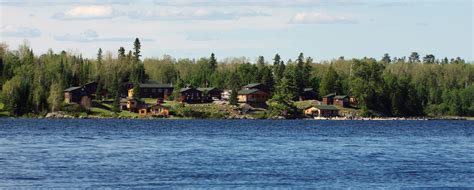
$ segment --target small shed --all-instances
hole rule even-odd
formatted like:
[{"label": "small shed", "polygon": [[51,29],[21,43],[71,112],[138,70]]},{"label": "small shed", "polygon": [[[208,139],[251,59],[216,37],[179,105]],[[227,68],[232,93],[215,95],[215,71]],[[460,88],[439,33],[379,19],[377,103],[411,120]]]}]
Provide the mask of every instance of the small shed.
[{"label": "small shed", "polygon": [[317,105],[313,106],[308,106],[308,107],[304,109],[304,114],[305,116],[320,117],[337,117],[339,113],[339,109],[336,107],[332,105]]},{"label": "small shed", "polygon": [[150,114],[156,116],[161,116],[168,117],[169,115],[169,108],[160,104],[156,104],[152,106],[150,106]]},{"label": "small shed", "polygon": [[338,106],[345,107],[349,107],[349,96],[345,95],[339,95],[334,97],[333,104]]}]

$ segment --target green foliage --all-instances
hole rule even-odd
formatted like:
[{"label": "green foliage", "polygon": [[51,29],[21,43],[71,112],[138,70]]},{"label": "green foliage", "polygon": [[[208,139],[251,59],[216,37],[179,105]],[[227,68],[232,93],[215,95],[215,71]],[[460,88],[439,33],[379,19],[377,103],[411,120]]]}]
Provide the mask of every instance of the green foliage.
[{"label": "green foliage", "polygon": [[298,115],[297,111],[296,106],[293,105],[293,102],[284,96],[280,94],[277,94],[273,96],[273,98],[267,101],[268,109],[265,117],[272,118],[282,117],[287,118],[294,118]]},{"label": "green foliage", "polygon": [[332,66],[330,66],[328,70],[324,76],[321,81],[320,89],[319,89],[321,96],[324,96],[333,93],[341,94],[342,92],[342,88],[338,73],[336,72]]},{"label": "green foliage", "polygon": [[[291,113],[293,100],[297,100],[304,88],[311,87],[319,91],[321,96],[331,93],[354,95],[359,99],[361,109],[367,114],[402,116],[416,116],[420,115],[439,116],[447,115],[474,116],[473,96],[474,64],[468,64],[461,58],[444,58],[439,60],[432,54],[422,56],[415,52],[406,57],[392,57],[388,54],[383,55],[380,60],[369,58],[347,60],[343,58],[315,63],[301,53],[294,62],[290,60],[285,64],[278,53],[274,56],[272,65],[267,64],[261,55],[254,64],[244,57],[223,59],[218,62],[214,54],[209,57],[197,59],[175,59],[170,56],[164,56],[160,59],[152,58],[141,60],[141,43],[137,38],[128,52],[123,46],[118,49],[116,59],[112,54],[104,53],[99,48],[96,59],[89,60],[65,51],[55,53],[51,50],[44,54],[36,56],[27,44],[23,44],[16,50],[9,50],[5,44],[0,44],[0,100],[4,105],[4,110],[14,116],[19,116],[31,113],[37,115],[48,111],[59,110],[63,96],[63,89],[95,81],[99,83],[96,94],[99,99],[102,91],[105,98],[115,100],[111,110],[119,111],[120,95],[124,95],[126,83],[138,84],[149,79],[172,84],[175,88],[172,98],[178,97],[179,89],[188,84],[198,87],[208,86],[223,89],[231,89],[236,93],[242,85],[253,83],[262,83],[269,86],[273,98],[269,103],[269,117]],[[231,103],[236,104],[236,94],[233,92]],[[212,114],[204,112],[205,117]]]}]

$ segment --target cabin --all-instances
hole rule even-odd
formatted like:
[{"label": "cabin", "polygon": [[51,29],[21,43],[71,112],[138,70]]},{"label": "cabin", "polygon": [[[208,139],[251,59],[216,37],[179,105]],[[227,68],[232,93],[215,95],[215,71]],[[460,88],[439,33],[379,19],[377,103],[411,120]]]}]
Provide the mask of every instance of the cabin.
[{"label": "cabin", "polygon": [[143,101],[136,98],[130,97],[126,98],[122,98],[120,102],[120,108],[123,112],[124,111],[136,112],[143,108],[146,104]]},{"label": "cabin", "polygon": [[342,95],[330,94],[323,97],[323,104],[326,105],[334,105],[344,107],[349,107],[350,102],[349,98],[350,97],[346,95]]},{"label": "cabin", "polygon": [[349,96],[345,95],[338,95],[340,96],[335,96],[333,100],[333,104],[338,106],[345,107],[349,107]]},{"label": "cabin", "polygon": [[164,106],[160,104],[157,104],[150,106],[150,114],[154,116],[159,116],[168,117],[169,115],[169,108]]},{"label": "cabin", "polygon": [[339,109],[336,107],[332,105],[316,105],[314,106],[308,106],[308,107],[304,109],[304,114],[305,116],[318,117],[326,117],[328,118],[333,117],[337,117],[339,113]]},{"label": "cabin", "polygon": [[268,93],[270,92],[269,88],[265,85],[260,83],[251,83],[253,84],[249,84],[242,87],[242,90],[248,90],[257,89],[264,92]]},{"label": "cabin", "polygon": [[265,103],[270,97],[269,93],[266,92],[258,89],[244,89],[239,91],[238,92],[238,102],[241,103]]},{"label": "cabin", "polygon": [[214,100],[220,100],[222,99],[222,95],[223,91],[219,89],[214,87],[209,87],[211,88],[198,88],[197,90],[201,91],[203,96],[203,99],[209,102],[212,102]]},{"label": "cabin", "polygon": [[300,99],[303,101],[306,100],[316,100],[318,96],[317,92],[312,88],[305,88],[303,91],[303,92]]},{"label": "cabin", "polygon": [[95,95],[95,93],[97,89],[97,82],[92,82],[79,86],[71,87],[64,90],[64,102],[68,104],[70,104],[74,103],[79,104],[85,107],[90,107],[91,104],[92,106],[92,100]]},{"label": "cabin", "polygon": [[202,103],[203,101],[203,97],[202,92],[192,87],[186,87],[188,88],[184,88],[180,89],[180,94],[179,101],[189,103]]},{"label": "cabin", "polygon": [[94,81],[83,85],[84,90],[86,94],[91,95],[95,95],[97,90],[98,83]]},{"label": "cabin", "polygon": [[323,96],[323,104],[326,105],[332,105],[334,100],[335,94],[329,94],[325,96]]},{"label": "cabin", "polygon": [[[172,93],[174,89],[172,85],[170,84],[165,84],[153,82],[150,82],[146,83],[140,83],[139,86],[139,90],[140,98],[144,98],[163,99],[167,99]],[[128,84],[128,97],[133,97],[134,92],[133,85],[134,84]]]},{"label": "cabin", "polygon": [[64,99],[65,103],[72,104],[70,103],[75,103],[79,104],[81,100],[82,96],[85,96],[85,94],[82,87],[80,86],[76,86],[78,87],[71,87],[64,90]]}]

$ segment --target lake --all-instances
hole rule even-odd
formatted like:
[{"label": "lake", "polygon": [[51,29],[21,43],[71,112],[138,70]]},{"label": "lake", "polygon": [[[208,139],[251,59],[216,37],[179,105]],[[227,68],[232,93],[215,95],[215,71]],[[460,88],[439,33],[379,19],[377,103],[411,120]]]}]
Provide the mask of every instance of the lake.
[{"label": "lake", "polygon": [[351,188],[416,188],[435,187],[474,188],[474,121],[307,121],[303,120],[289,121],[259,120],[78,120],[16,119],[0,119],[0,188],[16,187],[63,188],[208,188]]}]

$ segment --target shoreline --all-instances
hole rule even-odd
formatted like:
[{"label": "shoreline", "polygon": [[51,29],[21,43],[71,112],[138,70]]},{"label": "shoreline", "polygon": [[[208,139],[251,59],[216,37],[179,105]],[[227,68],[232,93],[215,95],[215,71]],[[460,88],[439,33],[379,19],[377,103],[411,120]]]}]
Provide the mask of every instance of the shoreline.
[{"label": "shoreline", "polygon": [[326,118],[319,117],[311,118],[297,118],[293,119],[273,118],[263,118],[265,119],[248,117],[234,118],[204,118],[182,117],[178,117],[174,116],[168,117],[108,117],[91,115],[87,116],[58,115],[48,116],[49,112],[46,116],[32,117],[0,117],[0,119],[50,119],[54,120],[71,119],[79,119],[102,120],[114,119],[123,120],[287,120],[291,121],[291,120],[324,121],[444,121],[469,121],[474,120],[474,118],[466,117],[409,117],[405,118],[397,117],[372,117],[374,118],[366,117],[348,118],[344,117]]}]

